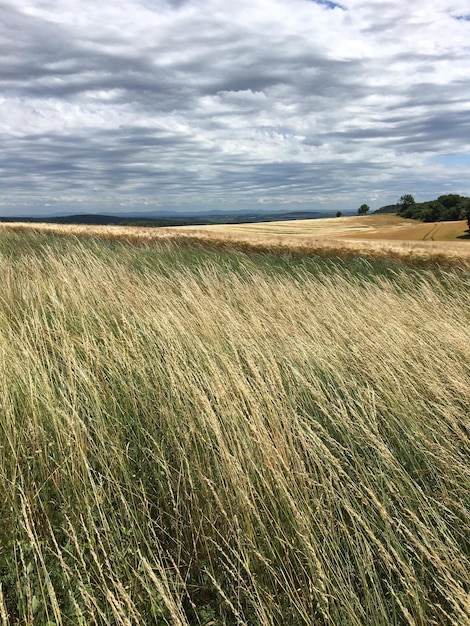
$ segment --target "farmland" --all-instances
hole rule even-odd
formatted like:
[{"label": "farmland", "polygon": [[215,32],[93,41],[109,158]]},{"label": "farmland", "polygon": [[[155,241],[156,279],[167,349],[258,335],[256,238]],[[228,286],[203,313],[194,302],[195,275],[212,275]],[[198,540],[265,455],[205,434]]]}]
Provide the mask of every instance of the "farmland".
[{"label": "farmland", "polygon": [[470,411],[469,376],[470,278],[467,241],[412,241],[385,239],[385,230],[404,228],[382,215],[382,238],[372,239],[376,217],[344,218],[346,235],[338,233],[343,218],[334,221],[334,235],[306,233],[302,225],[255,225],[284,231],[261,233],[246,226],[142,230],[6,226],[0,230],[1,301],[0,306],[0,622],[4,626],[57,624],[215,626],[301,626],[461,625],[469,623],[470,525]]},{"label": "farmland", "polygon": [[[312,220],[303,220],[249,224],[218,225],[205,227],[209,232],[230,235],[245,233],[272,235],[282,235],[288,237],[303,236],[307,235],[317,238],[336,239],[363,239],[405,241],[454,241],[459,237],[463,236],[468,226],[465,221],[430,223],[425,223],[399,217],[395,215],[375,215],[356,217],[325,218]],[[185,230],[200,230],[199,226],[185,227]]]},{"label": "farmland", "polygon": [[467,223],[463,221],[456,222],[424,223],[391,215],[373,215],[358,217],[328,218],[279,222],[150,228],[143,227],[58,224],[2,223],[0,229],[7,231],[29,231],[81,237],[95,237],[110,241],[122,241],[143,245],[152,245],[157,242],[167,241],[193,243],[248,251],[288,253],[303,256],[318,256],[350,258],[358,255],[372,259],[393,258],[417,264],[443,264],[468,267],[470,263],[470,242],[465,240]]}]

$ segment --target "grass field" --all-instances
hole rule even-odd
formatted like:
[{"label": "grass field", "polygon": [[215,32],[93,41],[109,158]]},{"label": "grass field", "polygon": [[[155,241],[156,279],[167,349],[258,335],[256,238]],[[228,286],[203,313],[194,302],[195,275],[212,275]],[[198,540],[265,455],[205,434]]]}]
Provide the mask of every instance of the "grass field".
[{"label": "grass field", "polygon": [[137,227],[4,223],[0,225],[0,230],[44,232],[82,237],[97,237],[110,241],[114,240],[150,245],[163,240],[184,243],[195,243],[245,251],[276,252],[295,254],[302,256],[319,256],[349,258],[359,255],[373,259],[393,258],[417,265],[444,265],[470,268],[470,239],[465,240],[467,225],[466,221],[433,223],[428,224],[391,215],[380,215],[262,223],[154,228]]},{"label": "grass field", "polygon": [[100,240],[59,237],[44,233],[0,231],[0,520],[0,621],[1,625],[87,625],[310,626],[461,625],[470,624],[470,407],[469,382],[470,273],[464,269],[419,269],[389,259],[338,259],[252,253],[168,242],[145,247]]}]

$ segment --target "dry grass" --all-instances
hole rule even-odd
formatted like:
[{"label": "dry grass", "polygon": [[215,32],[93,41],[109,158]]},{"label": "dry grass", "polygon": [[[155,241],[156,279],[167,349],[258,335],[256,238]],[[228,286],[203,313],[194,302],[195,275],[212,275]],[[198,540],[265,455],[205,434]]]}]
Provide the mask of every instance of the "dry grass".
[{"label": "dry grass", "polygon": [[248,626],[448,626],[470,624],[469,585],[470,488],[469,459],[469,274],[460,271],[435,272],[357,260],[349,262],[235,253],[172,244],[143,248],[22,233],[0,233],[1,296],[0,301],[0,618],[2,626],[47,624]]},{"label": "dry grass", "polygon": [[350,258],[358,255],[373,258],[389,257],[420,265],[433,264],[470,268],[470,241],[456,239],[465,235],[466,221],[427,224],[390,215],[372,215],[368,216],[247,224],[171,227],[159,228],[15,223],[9,224],[0,224],[0,229],[18,231],[35,231],[80,237],[92,237],[148,245],[161,241],[170,241],[191,243],[198,242],[202,244],[247,251],[288,252],[308,256],[336,256],[340,258]]}]

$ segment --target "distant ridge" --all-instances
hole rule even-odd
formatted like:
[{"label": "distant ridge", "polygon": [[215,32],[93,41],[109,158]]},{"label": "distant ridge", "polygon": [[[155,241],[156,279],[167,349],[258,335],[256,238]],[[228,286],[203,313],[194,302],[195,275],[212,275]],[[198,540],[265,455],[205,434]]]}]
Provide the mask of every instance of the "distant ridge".
[{"label": "distant ridge", "polygon": [[392,214],[397,213],[400,207],[398,204],[393,204],[391,205],[386,205],[380,208],[373,212],[375,214]]},{"label": "distant ridge", "polygon": [[316,219],[333,216],[331,212],[305,211],[295,211],[297,212],[247,213],[217,213],[176,215],[166,214],[151,214],[147,215],[137,214],[125,214],[120,216],[103,214],[90,214],[86,213],[80,214],[34,217],[18,217],[12,216],[0,217],[0,222],[17,222],[40,223],[72,224],[152,226],[157,227],[187,225],[232,224],[236,223],[255,222],[285,221],[307,219]]}]

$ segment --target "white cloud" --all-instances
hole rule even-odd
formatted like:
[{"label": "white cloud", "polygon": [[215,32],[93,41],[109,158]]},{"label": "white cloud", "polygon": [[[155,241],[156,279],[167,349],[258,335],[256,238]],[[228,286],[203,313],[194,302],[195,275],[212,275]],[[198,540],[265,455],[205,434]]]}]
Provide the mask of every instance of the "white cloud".
[{"label": "white cloud", "polygon": [[4,185],[3,213],[32,208],[51,202],[67,206],[78,200],[95,211],[121,201],[127,205],[179,209],[215,207],[223,200],[227,206],[246,208],[261,202],[268,209],[276,206],[346,208],[374,198],[375,206],[390,203],[406,191],[427,199],[447,190],[450,183],[457,193],[470,194],[468,170],[448,167],[436,156],[468,153],[470,86],[467,73],[470,61],[470,21],[461,17],[468,15],[467,0],[387,1],[346,0],[340,4],[307,0],[240,0],[234,5],[221,0],[124,0],[111,3],[100,0],[14,0],[4,1],[0,37],[2,51],[0,117],[0,168]]}]

